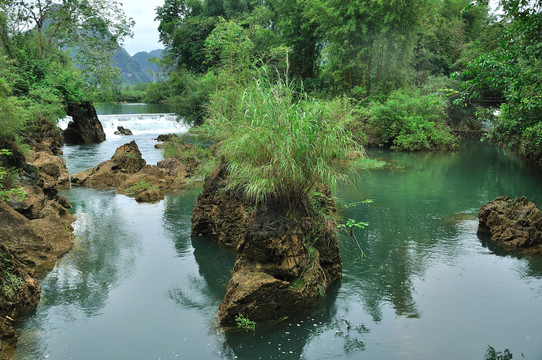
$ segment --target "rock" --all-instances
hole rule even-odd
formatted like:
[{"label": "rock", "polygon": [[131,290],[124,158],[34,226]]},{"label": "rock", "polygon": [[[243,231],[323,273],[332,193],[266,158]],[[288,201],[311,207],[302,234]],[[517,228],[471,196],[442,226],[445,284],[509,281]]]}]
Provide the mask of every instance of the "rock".
[{"label": "rock", "polygon": [[117,126],[117,131],[114,132],[115,135],[133,135],[132,131],[129,129],[125,128],[121,126]]},{"label": "rock", "polygon": [[512,199],[505,196],[501,196],[486,204],[481,207],[478,214],[480,227],[489,230],[491,236],[491,240],[503,248],[510,251],[517,251],[524,254],[542,254],[542,213],[534,204],[523,197]]},{"label": "rock", "polygon": [[151,203],[159,201],[164,197],[158,190],[154,189],[147,189],[143,191],[139,193],[138,193],[135,199],[138,202],[147,202]]},{"label": "rock", "polygon": [[25,164],[25,157],[22,152],[18,145],[13,141],[0,137],[0,149],[5,149],[11,152],[11,155],[4,155],[0,156],[0,166],[3,166],[5,168],[13,168],[22,169]]},{"label": "rock", "polygon": [[135,187],[142,186],[148,188],[153,188],[159,190],[164,190],[169,187],[173,180],[172,176],[169,175],[168,171],[152,165],[146,165],[138,172],[130,177],[118,187],[117,192],[124,194],[130,193]]},{"label": "rock", "polygon": [[[312,306],[321,300],[329,285],[342,276],[342,268],[337,241],[337,228],[335,224],[327,225],[318,224],[309,218],[302,221],[295,221],[286,217],[283,210],[278,207],[259,205],[257,211],[254,206],[234,192],[224,190],[227,183],[226,170],[222,166],[205,182],[203,191],[198,198],[193,212],[191,236],[202,235],[211,235],[216,237],[219,244],[235,248],[238,254],[226,292],[218,312],[218,316],[222,324],[233,324],[237,315],[242,314],[252,320],[258,321],[275,320],[300,311]],[[329,200],[333,208],[326,209],[330,215],[334,212],[334,202]]]},{"label": "rock", "polygon": [[51,269],[57,259],[62,255],[71,249],[73,244],[72,239],[72,229],[70,225],[62,221],[52,221],[52,217],[44,217],[36,219],[29,219],[13,209],[5,203],[0,203],[0,242],[6,246],[18,259],[26,265],[32,267],[39,267],[45,270]]},{"label": "rock", "polygon": [[244,236],[244,230],[247,227],[250,216],[241,197],[235,197],[234,194],[223,195],[222,191],[226,184],[226,167],[219,167],[204,183],[203,192],[199,195],[193,210],[192,221],[191,236],[203,235],[216,237],[218,244],[232,248],[236,248],[241,242]]},{"label": "rock", "polygon": [[171,141],[174,139],[178,138],[178,135],[176,134],[160,134],[155,140],[159,141],[160,142],[166,142]]},{"label": "rock", "polygon": [[180,160],[176,158],[169,158],[161,161],[157,163],[157,167],[165,170],[168,174],[174,178],[171,185],[171,188],[176,189],[180,188],[186,181],[189,175],[189,169],[186,164],[185,164]]},{"label": "rock", "polygon": [[3,284],[0,288],[0,359],[8,359],[12,357],[8,356],[13,352],[17,339],[16,334],[12,327],[12,320],[11,320],[32,308],[39,302],[41,289],[38,282],[33,275],[33,271],[19,261],[7,247],[0,241],[0,284]]},{"label": "rock", "polygon": [[64,144],[63,135],[62,130],[54,124],[42,119],[39,124],[39,130],[35,132],[30,136],[23,139],[23,142],[28,145],[35,152],[45,152],[54,155],[59,155],[63,153],[61,149]]},{"label": "rock", "polygon": [[85,101],[78,104],[70,104],[68,107],[67,114],[72,117],[73,120],[69,122],[68,127],[63,131],[64,141],[68,144],[74,145],[81,144],[90,144],[104,142],[106,137],[102,125],[99,120],[94,107],[90,102]]},{"label": "rock", "polygon": [[105,161],[94,167],[72,176],[72,183],[98,188],[117,187],[129,178],[133,174],[137,173],[146,165],[146,161],[142,159],[141,154],[135,141],[123,145],[116,149],[115,153],[110,160]]},{"label": "rock", "polygon": [[65,162],[60,158],[50,152],[44,151],[35,152],[30,150],[26,157],[26,162],[31,165],[36,166],[41,172],[41,174],[45,182],[45,187],[65,187],[69,186],[69,180],[68,171]]}]

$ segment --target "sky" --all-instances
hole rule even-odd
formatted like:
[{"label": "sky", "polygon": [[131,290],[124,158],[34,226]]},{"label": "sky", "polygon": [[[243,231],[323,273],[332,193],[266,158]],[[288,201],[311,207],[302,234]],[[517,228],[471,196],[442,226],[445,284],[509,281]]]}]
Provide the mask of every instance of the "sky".
[{"label": "sky", "polygon": [[125,13],[127,16],[133,18],[135,25],[133,29],[134,34],[133,38],[127,38],[125,41],[123,46],[131,56],[138,52],[143,51],[149,52],[156,49],[163,48],[163,44],[159,43],[158,27],[159,23],[154,21],[155,17],[156,17],[155,8],[164,4],[164,0],[122,0]]}]

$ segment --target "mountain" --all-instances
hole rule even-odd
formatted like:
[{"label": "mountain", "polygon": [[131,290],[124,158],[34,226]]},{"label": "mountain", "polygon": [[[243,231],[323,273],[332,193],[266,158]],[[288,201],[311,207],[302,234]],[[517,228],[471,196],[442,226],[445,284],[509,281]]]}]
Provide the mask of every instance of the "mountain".
[{"label": "mountain", "polygon": [[139,52],[132,57],[124,48],[120,47],[113,56],[113,60],[117,65],[120,68],[122,77],[127,83],[132,84],[140,82],[152,82],[154,78],[153,74],[158,73],[158,65],[149,62],[149,60],[154,57],[160,58],[162,53],[161,49],[150,51],[152,52]]}]

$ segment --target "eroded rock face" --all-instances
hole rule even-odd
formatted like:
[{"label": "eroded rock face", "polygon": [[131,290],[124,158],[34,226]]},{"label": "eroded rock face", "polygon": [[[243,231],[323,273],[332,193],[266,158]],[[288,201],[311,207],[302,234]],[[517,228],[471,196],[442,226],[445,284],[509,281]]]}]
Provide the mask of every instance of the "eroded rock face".
[{"label": "eroded rock face", "polygon": [[480,227],[487,229],[491,234],[491,238],[496,244],[509,251],[517,251],[527,254],[542,254],[542,212],[531,202],[524,197],[512,199],[505,196],[501,196],[482,206],[478,214]]},{"label": "eroded rock face", "polygon": [[191,236],[203,235],[216,237],[219,244],[225,246],[235,248],[241,243],[250,218],[249,211],[240,197],[230,193],[226,195],[222,194],[222,190],[226,185],[226,171],[225,167],[219,167],[204,183],[203,193],[199,195],[193,210]]},{"label": "eroded rock face", "polygon": [[68,106],[67,114],[72,117],[73,120],[69,123],[67,128],[63,131],[64,141],[68,144],[74,145],[81,144],[90,144],[103,142],[106,138],[102,125],[99,120],[94,107],[90,102],[86,101],[75,105],[72,104]]},{"label": "eroded rock face", "polygon": [[46,216],[33,219],[29,219],[13,209],[5,203],[0,203],[0,241],[24,264],[31,267],[37,267],[47,270],[51,268],[59,257],[71,249],[73,245],[72,238],[72,228],[69,220],[64,221],[60,220],[54,221],[55,215]]},{"label": "eroded rock face", "polygon": [[67,167],[64,161],[59,157],[47,151],[40,151],[36,152],[31,150],[26,155],[26,163],[36,167],[40,170],[41,174],[47,188],[56,187],[69,187],[69,177]]},{"label": "eroded rock face", "polygon": [[24,138],[23,142],[30,146],[33,152],[45,152],[51,154],[58,155],[63,153],[61,149],[64,144],[62,130],[55,125],[45,120],[41,120],[38,131],[36,131],[32,136]]},{"label": "eroded rock face", "polygon": [[33,271],[19,261],[4,244],[0,242],[0,283],[2,286],[0,289],[0,359],[9,359],[14,349],[17,339],[15,332],[12,327],[13,319],[18,316],[23,312],[32,308],[39,302],[41,289],[38,282],[33,275]]},{"label": "eroded rock face", "polygon": [[241,314],[252,320],[274,320],[303,310],[314,305],[322,298],[330,284],[342,277],[342,269],[337,242],[336,226],[325,226],[307,218],[302,221],[294,221],[286,217],[280,208],[260,206],[257,210],[235,193],[223,191],[227,181],[226,170],[222,167],[206,180],[203,193],[199,196],[193,211],[192,226],[192,237],[200,234],[215,236],[219,244],[235,248],[238,254],[226,292],[218,313],[220,321],[224,324],[233,324],[237,315]]},{"label": "eroded rock face", "polygon": [[133,141],[119,147],[115,152],[111,159],[101,163],[94,167],[77,174],[72,175],[72,183],[98,188],[102,188],[117,187],[129,178],[133,174],[137,173],[146,165],[146,161],[141,157],[141,153],[135,141]]}]

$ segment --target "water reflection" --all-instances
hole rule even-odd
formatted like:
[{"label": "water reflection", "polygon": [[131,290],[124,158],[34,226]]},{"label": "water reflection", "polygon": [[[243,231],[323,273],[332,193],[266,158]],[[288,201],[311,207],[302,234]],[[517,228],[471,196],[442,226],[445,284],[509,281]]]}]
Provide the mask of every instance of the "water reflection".
[{"label": "water reflection", "polygon": [[128,198],[115,195],[114,191],[100,191],[84,188],[72,189],[69,195],[72,206],[72,211],[78,219],[74,224],[75,246],[41,283],[44,290],[41,302],[36,310],[18,330],[37,329],[43,327],[43,331],[24,331],[19,344],[24,344],[25,350],[21,358],[27,358],[28,354],[46,353],[46,340],[50,329],[101,315],[102,309],[106,306],[111,290],[118,286],[120,280],[132,273],[136,264],[135,260],[141,249],[141,242],[138,234],[126,213]]},{"label": "water reflection", "polygon": [[354,327],[347,319],[335,319],[336,311],[336,299],[341,285],[337,282],[336,286],[332,286],[325,299],[319,306],[308,313],[290,317],[276,324],[264,325],[256,325],[256,331],[247,333],[237,329],[226,331],[222,352],[230,359],[298,359],[303,358],[304,349],[311,339],[325,332],[332,331],[336,337],[344,339],[346,346],[350,351],[363,350],[364,346],[362,337],[364,332],[369,332],[366,328]]}]

